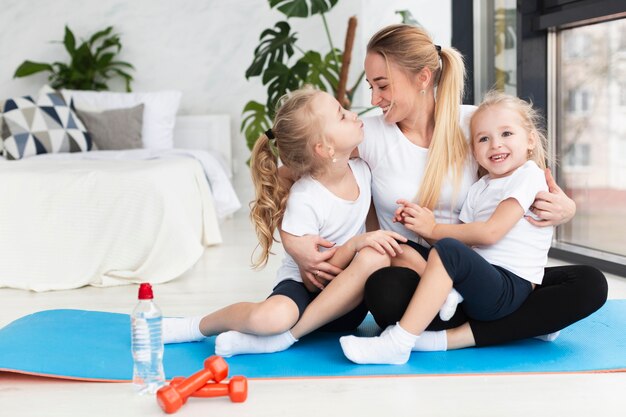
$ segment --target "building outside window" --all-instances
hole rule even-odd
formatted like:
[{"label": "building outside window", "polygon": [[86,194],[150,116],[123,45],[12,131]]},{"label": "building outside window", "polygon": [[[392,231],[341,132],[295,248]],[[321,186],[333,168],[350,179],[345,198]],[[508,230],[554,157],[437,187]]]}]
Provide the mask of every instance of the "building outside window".
[{"label": "building outside window", "polygon": [[626,243],[624,223],[626,216],[626,112],[624,106],[623,88],[626,83],[626,52],[623,47],[626,34],[626,18],[583,25],[556,31],[556,89],[557,95],[555,103],[556,127],[555,149],[559,163],[560,183],[565,186],[565,192],[577,202],[577,214],[571,222],[558,228],[556,237],[557,242],[589,249],[603,253],[626,257]]}]

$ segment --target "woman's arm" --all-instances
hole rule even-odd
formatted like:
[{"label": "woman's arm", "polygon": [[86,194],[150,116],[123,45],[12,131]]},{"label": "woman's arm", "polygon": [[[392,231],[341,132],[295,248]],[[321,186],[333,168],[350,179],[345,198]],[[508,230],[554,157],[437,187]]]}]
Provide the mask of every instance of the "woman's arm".
[{"label": "woman's arm", "polygon": [[477,245],[490,245],[494,244],[504,237],[524,215],[524,210],[516,199],[508,198],[500,203],[489,219],[484,222],[475,222],[464,224],[440,224],[436,223],[434,215],[429,209],[423,208],[412,203],[407,204],[403,211],[403,222],[407,228],[427,239],[435,241],[448,237],[454,238],[470,246]]},{"label": "woman's arm", "polygon": [[[326,283],[342,272],[342,269],[331,264],[327,261],[335,254],[337,248],[334,248],[335,243],[327,241],[316,235],[294,236],[279,229],[281,240],[284,248],[288,254],[292,256],[300,268],[303,280],[307,285],[307,280],[319,289],[323,289]],[[319,251],[319,246],[330,249],[323,252]]]},{"label": "woman's arm", "polygon": [[558,185],[552,175],[550,169],[546,169],[546,180],[549,191],[543,191],[538,193],[530,210],[542,220],[537,220],[526,215],[526,219],[532,224],[536,226],[543,227],[560,225],[569,222],[574,216],[576,212],[576,205],[574,201],[568,197]]}]

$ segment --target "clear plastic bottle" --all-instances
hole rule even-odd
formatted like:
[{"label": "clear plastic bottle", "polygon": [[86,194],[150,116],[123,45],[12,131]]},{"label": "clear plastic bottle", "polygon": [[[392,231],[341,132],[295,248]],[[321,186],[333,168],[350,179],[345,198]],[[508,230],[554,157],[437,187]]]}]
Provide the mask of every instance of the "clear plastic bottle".
[{"label": "clear plastic bottle", "polygon": [[134,365],[133,374],[133,383],[141,394],[154,394],[165,382],[163,366],[163,355],[164,349],[162,335],[162,315],[160,310],[153,300],[153,292],[150,283],[142,283],[139,288],[138,297],[139,301],[132,313],[131,320],[131,346]]}]

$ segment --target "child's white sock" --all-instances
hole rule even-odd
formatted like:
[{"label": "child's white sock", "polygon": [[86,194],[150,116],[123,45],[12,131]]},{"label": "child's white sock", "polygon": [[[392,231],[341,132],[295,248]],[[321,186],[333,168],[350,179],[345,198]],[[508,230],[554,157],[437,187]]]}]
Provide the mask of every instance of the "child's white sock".
[{"label": "child's white sock", "polygon": [[236,331],[230,331],[219,334],[216,338],[215,343],[215,354],[225,357],[241,354],[270,353],[282,351],[287,349],[297,341],[289,331],[274,335],[266,336],[261,336],[243,333]]},{"label": "child's white sock", "polygon": [[[440,331],[425,331],[421,333],[415,342],[412,351],[420,351],[424,352],[431,351],[447,351],[447,335],[445,329]],[[389,326],[380,334],[382,335],[389,331],[393,326]]]},{"label": "child's white sock", "polygon": [[536,336],[535,338],[543,341],[550,342],[551,342],[555,340],[559,337],[560,333],[560,331],[558,331],[544,335]]},{"label": "child's white sock", "polygon": [[455,313],[458,305],[464,300],[461,294],[453,288],[450,292],[446,300],[440,309],[439,316],[441,320],[446,321],[450,320]]},{"label": "child's white sock", "polygon": [[377,337],[370,337],[370,338],[351,336],[345,336],[340,338],[340,342],[345,356],[352,361],[359,364],[403,364],[408,361],[412,349],[418,336],[412,334],[404,330],[398,323],[394,326],[390,326],[386,332]]},{"label": "child's white sock", "polygon": [[195,317],[164,317],[162,323],[163,340],[165,344],[172,343],[194,342],[203,340],[205,337],[200,331],[199,326],[202,316]]}]

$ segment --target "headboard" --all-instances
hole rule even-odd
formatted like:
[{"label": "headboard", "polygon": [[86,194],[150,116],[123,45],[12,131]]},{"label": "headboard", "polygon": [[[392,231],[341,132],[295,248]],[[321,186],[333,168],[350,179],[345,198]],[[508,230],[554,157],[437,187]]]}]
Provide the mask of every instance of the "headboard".
[{"label": "headboard", "polygon": [[206,150],[216,152],[221,155],[229,169],[229,175],[232,175],[233,170],[230,125],[230,115],[184,115],[182,116],[177,116],[174,132],[174,148]]}]

